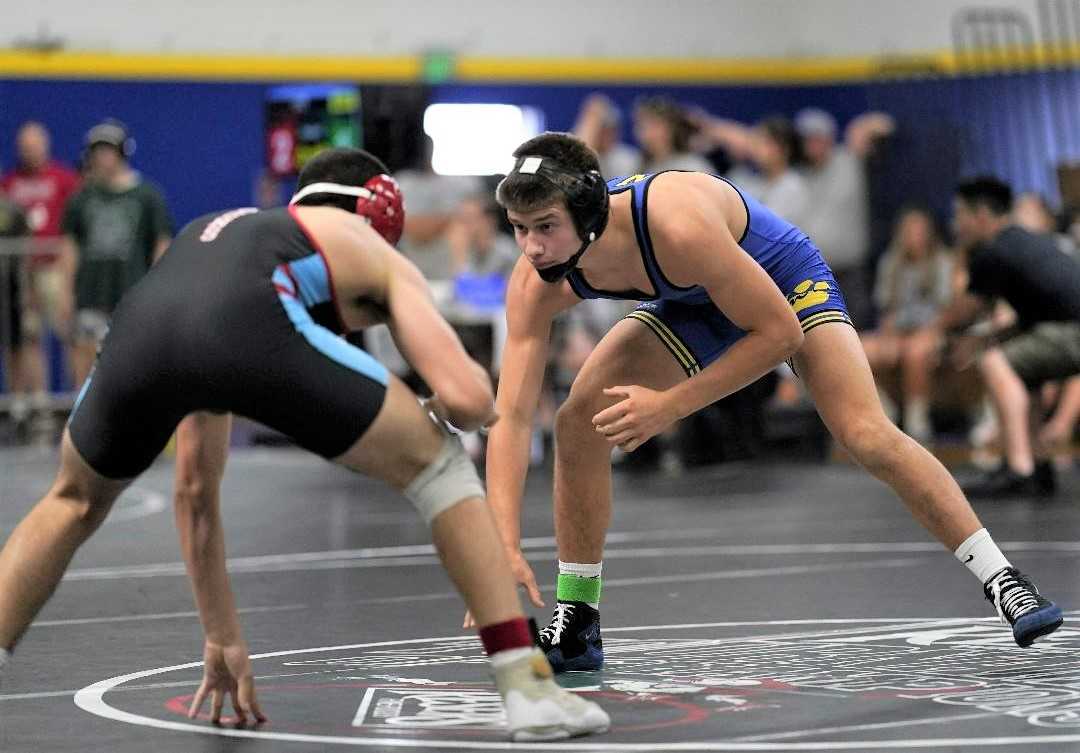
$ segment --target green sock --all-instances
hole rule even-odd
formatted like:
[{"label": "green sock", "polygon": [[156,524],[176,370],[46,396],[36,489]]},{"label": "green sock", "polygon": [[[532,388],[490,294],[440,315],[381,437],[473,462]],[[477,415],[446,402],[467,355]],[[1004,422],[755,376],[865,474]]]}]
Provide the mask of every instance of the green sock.
[{"label": "green sock", "polygon": [[561,601],[570,601],[585,602],[594,609],[598,608],[601,590],[601,577],[586,577],[565,573],[559,573],[557,583],[557,599]]}]

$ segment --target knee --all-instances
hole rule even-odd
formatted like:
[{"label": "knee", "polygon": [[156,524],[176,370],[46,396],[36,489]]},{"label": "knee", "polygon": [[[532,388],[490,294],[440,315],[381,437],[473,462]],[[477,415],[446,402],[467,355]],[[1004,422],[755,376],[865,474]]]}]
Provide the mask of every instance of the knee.
[{"label": "knee", "polygon": [[572,444],[576,447],[591,446],[598,448],[608,448],[606,440],[593,429],[592,417],[606,406],[579,394],[575,395],[574,390],[556,412],[554,425],[557,451],[560,446],[565,447]]},{"label": "knee", "polygon": [[211,478],[208,474],[197,468],[188,468],[178,467],[174,485],[174,494],[177,504],[188,504],[197,506],[201,500],[205,499],[207,494],[216,492],[220,482],[220,478]]},{"label": "knee", "polygon": [[902,360],[906,368],[919,367],[929,364],[934,352],[932,344],[927,342],[925,339],[913,338],[905,345],[902,355]]},{"label": "knee", "polygon": [[882,413],[880,417],[859,417],[847,422],[836,438],[848,453],[861,465],[871,472],[889,467],[892,463],[905,437]]},{"label": "knee", "polygon": [[84,537],[94,532],[104,521],[111,507],[112,500],[94,494],[90,491],[71,483],[58,483],[51,491],[49,497],[53,501],[59,503],[67,524],[81,530]]},{"label": "knee", "polygon": [[558,434],[576,433],[592,427],[591,419],[600,408],[595,405],[595,401],[590,400],[578,390],[572,389],[568,397],[557,410],[555,417],[555,429]]}]

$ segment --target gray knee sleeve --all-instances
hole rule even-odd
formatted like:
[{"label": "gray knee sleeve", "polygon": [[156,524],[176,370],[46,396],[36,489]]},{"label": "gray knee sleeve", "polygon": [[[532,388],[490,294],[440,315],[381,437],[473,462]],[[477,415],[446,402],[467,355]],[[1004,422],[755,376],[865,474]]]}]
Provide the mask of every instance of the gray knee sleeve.
[{"label": "gray knee sleeve", "polygon": [[438,455],[404,490],[404,495],[412,502],[429,526],[439,514],[468,498],[484,496],[484,489],[474,466],[457,437],[447,436]]}]

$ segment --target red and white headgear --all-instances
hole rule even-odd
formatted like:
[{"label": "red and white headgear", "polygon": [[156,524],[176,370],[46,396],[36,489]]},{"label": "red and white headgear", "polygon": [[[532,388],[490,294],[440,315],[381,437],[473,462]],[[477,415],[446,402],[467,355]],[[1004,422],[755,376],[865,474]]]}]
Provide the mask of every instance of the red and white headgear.
[{"label": "red and white headgear", "polygon": [[355,213],[366,219],[373,228],[391,245],[396,245],[402,235],[405,217],[404,198],[397,183],[390,175],[380,174],[371,178],[361,187],[325,182],[317,182],[305,186],[296,193],[290,201],[290,205],[295,205],[305,198],[314,194],[326,193],[356,197]]}]

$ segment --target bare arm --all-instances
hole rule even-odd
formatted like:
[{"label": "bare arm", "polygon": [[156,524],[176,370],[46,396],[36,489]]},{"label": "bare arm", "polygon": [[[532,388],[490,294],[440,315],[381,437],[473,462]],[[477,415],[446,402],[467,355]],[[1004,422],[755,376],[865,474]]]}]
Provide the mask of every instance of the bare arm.
[{"label": "bare arm", "polygon": [[398,252],[361,219],[337,209],[322,207],[299,207],[293,212],[309,235],[316,240],[330,266],[335,295],[346,327],[354,329],[372,324],[372,309],[378,309],[379,318],[385,320],[402,355],[436,394],[451,423],[463,430],[479,429],[495,420],[493,392],[488,372],[467,354],[458,336],[438,311],[426,281],[415,265]]},{"label": "bare arm", "polygon": [[182,550],[205,636],[204,657],[204,677],[192,700],[188,715],[194,718],[208,695],[211,699],[211,721],[218,723],[226,700],[231,695],[240,723],[246,722],[248,713],[259,723],[266,720],[258,704],[247,645],[243,639],[226,566],[224,539],[220,513],[220,484],[227,456],[231,416],[197,412],[185,418],[178,427],[175,496],[175,516]]},{"label": "bare arm", "polygon": [[888,114],[881,112],[867,112],[857,117],[850,122],[845,133],[845,141],[848,148],[852,153],[861,158],[868,156],[877,140],[893,133],[896,128],[895,120]]},{"label": "bare arm", "polygon": [[386,256],[388,269],[386,292],[390,328],[395,342],[405,358],[435,393],[446,410],[451,423],[463,430],[479,429],[494,420],[493,391],[490,378],[486,370],[468,355],[456,333],[438,311],[425,279],[411,262],[390,249],[391,256]]},{"label": "bare arm", "polygon": [[703,110],[697,109],[690,112],[691,120],[698,126],[699,134],[711,145],[717,145],[723,148],[734,161],[745,161],[750,159],[753,143],[753,129],[743,124],[733,120],[715,117]]},{"label": "bare arm", "polygon": [[544,605],[535,576],[520,550],[521,527],[520,520],[524,482],[527,475],[532,428],[545,372],[551,323],[556,313],[579,302],[566,283],[551,285],[542,282],[525,258],[520,258],[511,275],[507,298],[507,339],[503,354],[497,401],[499,420],[489,432],[487,451],[487,476],[488,500],[515,580],[525,588],[533,605],[539,607]]},{"label": "bare arm", "polygon": [[654,240],[658,241],[660,263],[675,283],[680,285],[699,284],[707,291],[711,300],[734,324],[748,333],[698,375],[666,391],[667,403],[673,420],[684,417],[746,386],[792,355],[802,345],[803,335],[797,317],[779,289],[761,266],[738,245],[723,217],[711,207],[707,196],[693,189],[683,192],[668,191],[652,197],[654,207],[665,202],[675,202],[683,211],[662,211],[652,216],[668,218],[658,224],[654,223]]},{"label": "bare arm", "polygon": [[972,324],[981,317],[987,315],[990,311],[989,303],[983,298],[969,292],[963,292],[955,296],[953,300],[940,314],[936,326],[941,330],[947,332],[951,330],[962,329]]},{"label": "bare arm", "polygon": [[574,134],[594,150],[598,148],[600,137],[609,108],[613,107],[612,103],[605,95],[596,93],[588,96],[583,104],[574,127]]},{"label": "bare arm", "polygon": [[224,472],[231,424],[230,416],[199,413],[186,417],[178,427],[176,474],[174,494],[176,524],[182,552],[207,640],[222,645],[240,640],[241,632],[225,562],[225,548],[220,512],[220,483]]},{"label": "bare arm", "polygon": [[507,295],[507,338],[503,353],[496,406],[500,419],[489,433],[487,451],[487,475],[488,499],[504,544],[508,550],[517,551],[520,539],[520,514],[522,493],[527,472],[532,428],[545,372],[552,319],[560,308],[571,303],[558,288],[541,282],[530,264],[522,257],[512,272]]}]

